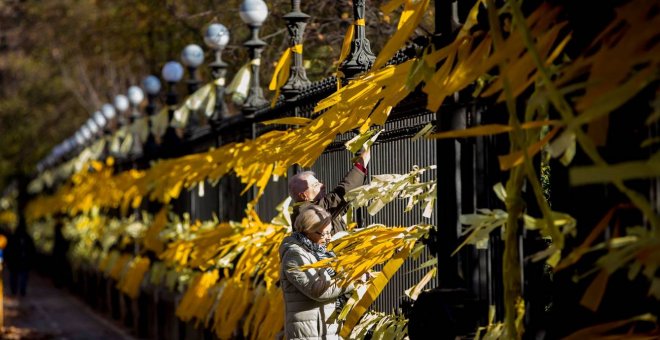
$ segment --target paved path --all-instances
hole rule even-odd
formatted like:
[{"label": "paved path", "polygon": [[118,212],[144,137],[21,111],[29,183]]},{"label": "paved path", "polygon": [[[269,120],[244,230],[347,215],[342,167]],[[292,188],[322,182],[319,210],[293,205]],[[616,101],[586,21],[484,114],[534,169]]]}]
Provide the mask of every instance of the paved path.
[{"label": "paved path", "polygon": [[5,284],[4,297],[5,330],[3,338],[16,339],[92,339],[96,340],[113,339],[133,339],[126,330],[115,324],[110,320],[91,309],[75,297],[66,291],[54,288],[49,280],[31,273],[26,297],[14,297],[8,296],[8,285]]}]

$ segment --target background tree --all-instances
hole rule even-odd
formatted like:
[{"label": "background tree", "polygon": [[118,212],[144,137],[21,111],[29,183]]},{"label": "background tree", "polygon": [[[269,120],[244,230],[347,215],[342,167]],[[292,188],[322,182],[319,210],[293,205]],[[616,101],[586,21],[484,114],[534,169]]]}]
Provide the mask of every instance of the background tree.
[{"label": "background tree", "polygon": [[[10,176],[33,173],[35,164],[46,155],[55,144],[72,135],[94,111],[133,84],[139,84],[142,78],[149,74],[159,75],[162,65],[169,60],[178,60],[183,47],[191,42],[203,45],[203,29],[211,22],[222,22],[231,32],[231,40],[223,58],[230,64],[229,77],[247,60],[247,52],[242,45],[250,32],[237,13],[241,0],[174,1],[146,0],[142,1],[128,0],[107,1],[85,0],[27,1],[2,1],[0,7],[0,188],[5,186]],[[317,80],[334,73],[345,32],[352,20],[351,1],[303,1],[302,10],[312,16],[306,30],[304,42],[307,71],[310,80]],[[262,30],[262,37],[269,44],[263,54],[262,80],[265,86],[281,53],[287,46],[285,23],[281,16],[290,11],[290,0],[268,0],[270,14]],[[396,27],[389,17],[383,17],[378,8],[385,0],[367,1],[367,33],[376,54]],[[201,68],[202,78],[210,79],[207,68]]]}]

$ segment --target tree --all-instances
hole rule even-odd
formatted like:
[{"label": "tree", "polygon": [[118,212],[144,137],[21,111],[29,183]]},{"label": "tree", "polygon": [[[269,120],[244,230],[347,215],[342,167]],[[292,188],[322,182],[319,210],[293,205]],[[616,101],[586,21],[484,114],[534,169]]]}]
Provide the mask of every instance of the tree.
[{"label": "tree", "polygon": [[[29,0],[24,1],[5,1],[0,4],[0,147],[0,188],[5,186],[7,178],[19,173],[32,174],[35,164],[47,154],[53,146],[72,135],[94,111],[133,84],[139,84],[142,78],[149,74],[159,75],[161,66],[169,60],[178,59],[182,48],[189,43],[203,44],[202,34],[205,26],[213,22],[220,22],[229,28],[232,36],[223,58],[230,64],[229,77],[247,60],[247,52],[242,45],[250,32],[238,16],[240,0],[174,1],[147,0],[143,1],[125,0],[111,1],[79,0],[43,1]],[[316,81],[334,72],[343,36],[352,19],[350,1],[303,1],[301,9],[312,16],[306,31],[304,43],[309,78]],[[268,44],[262,58],[262,86],[270,78],[274,65],[287,45],[285,23],[282,16],[291,10],[290,0],[268,1],[270,14],[262,30],[262,37]],[[383,21],[378,8],[385,0],[367,2],[368,33],[374,51],[378,51],[394,28]],[[208,71],[204,66],[200,71],[203,79],[209,80]]]}]

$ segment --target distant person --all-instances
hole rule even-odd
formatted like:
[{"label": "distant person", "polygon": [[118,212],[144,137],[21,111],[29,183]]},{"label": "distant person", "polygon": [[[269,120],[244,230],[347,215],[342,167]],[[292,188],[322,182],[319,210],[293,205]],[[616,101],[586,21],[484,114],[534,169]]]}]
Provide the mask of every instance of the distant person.
[{"label": "distant person", "polygon": [[289,193],[295,203],[293,205],[292,222],[295,221],[300,211],[308,205],[317,205],[328,211],[332,216],[333,223],[332,232],[333,235],[338,232],[347,230],[347,225],[342,216],[347,212],[349,206],[344,197],[347,192],[364,184],[364,182],[367,172],[367,167],[370,160],[370,150],[367,149],[360,154],[358,160],[335,188],[330,193],[326,194],[324,184],[317,179],[315,173],[311,171],[305,171],[295,175],[288,181]]},{"label": "distant person", "polygon": [[[343,288],[339,287],[333,278],[337,274],[331,269],[311,269],[303,271],[299,269],[300,266],[314,263],[325,258],[335,257],[334,253],[326,250],[326,244],[330,239],[332,227],[332,217],[327,211],[315,204],[302,208],[294,224],[294,232],[283,240],[279,250],[281,262],[280,277],[285,303],[285,338],[289,340],[296,339],[338,339],[339,325],[336,321],[329,320],[332,314],[339,306],[339,298],[354,289],[352,283],[349,287]],[[369,279],[366,274],[364,280]]]},{"label": "distant person", "polygon": [[10,276],[10,290],[12,295],[18,295],[25,296],[26,294],[29,272],[32,266],[32,262],[35,254],[35,249],[33,241],[25,229],[19,225],[15,233],[9,237],[7,246],[4,251],[5,260]]}]

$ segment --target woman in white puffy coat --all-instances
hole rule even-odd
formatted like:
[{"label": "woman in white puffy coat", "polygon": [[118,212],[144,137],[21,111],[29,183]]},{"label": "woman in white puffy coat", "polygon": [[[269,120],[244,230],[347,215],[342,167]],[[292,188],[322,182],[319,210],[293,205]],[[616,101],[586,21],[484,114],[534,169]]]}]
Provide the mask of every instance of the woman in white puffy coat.
[{"label": "woman in white puffy coat", "polygon": [[338,297],[351,291],[353,287],[342,288],[337,286],[332,278],[334,272],[330,269],[313,269],[302,271],[297,268],[303,265],[314,263],[323,258],[334,257],[334,253],[326,251],[325,244],[330,238],[332,227],[332,219],[330,214],[322,208],[314,205],[310,205],[302,210],[295,221],[293,234],[284,239],[279,249],[281,261],[281,286],[283,290],[286,310],[285,327],[285,337],[290,340],[297,339],[339,339],[338,332],[338,324],[329,319],[335,308]]}]

